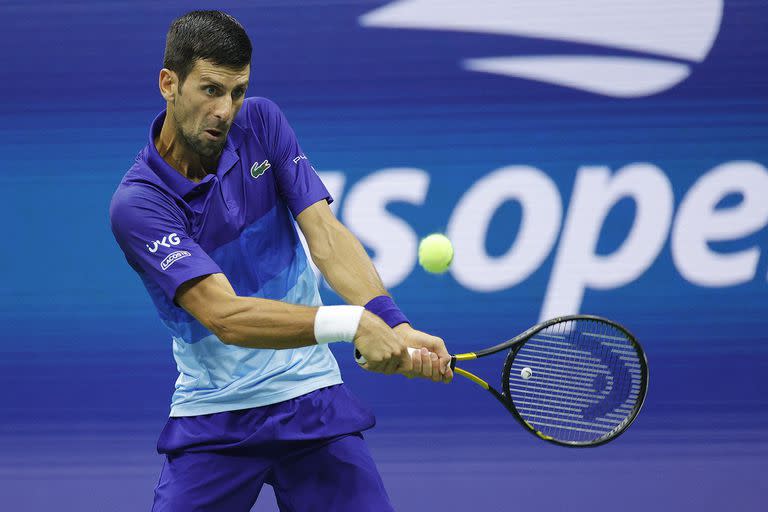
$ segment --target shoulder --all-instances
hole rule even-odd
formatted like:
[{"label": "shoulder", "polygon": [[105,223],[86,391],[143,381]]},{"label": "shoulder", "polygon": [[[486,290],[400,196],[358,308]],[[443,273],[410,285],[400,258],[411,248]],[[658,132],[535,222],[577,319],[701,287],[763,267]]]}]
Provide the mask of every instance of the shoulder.
[{"label": "shoulder", "polygon": [[277,113],[281,113],[280,109],[276,103],[272,100],[264,97],[249,97],[244,100],[243,111],[250,112],[258,116],[268,116]]},{"label": "shoulder", "polygon": [[123,223],[129,223],[140,218],[150,212],[154,217],[159,214],[177,217],[179,213],[174,201],[164,190],[157,178],[138,157],[133,166],[126,172],[111,198],[109,209],[109,217],[113,228]]},{"label": "shoulder", "polygon": [[283,124],[284,116],[278,105],[273,101],[267,98],[261,97],[249,97],[244,100],[243,106],[235,119],[235,123],[242,128],[253,133],[257,136],[268,136],[273,132],[280,129],[281,125]]}]

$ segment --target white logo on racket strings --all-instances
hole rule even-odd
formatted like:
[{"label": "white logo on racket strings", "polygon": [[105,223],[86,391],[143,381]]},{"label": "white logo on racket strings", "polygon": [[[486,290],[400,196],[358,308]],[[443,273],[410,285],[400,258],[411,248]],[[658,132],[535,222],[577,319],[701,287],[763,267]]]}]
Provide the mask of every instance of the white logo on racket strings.
[{"label": "white logo on racket strings", "polygon": [[163,236],[161,240],[156,240],[152,242],[152,246],[146,244],[147,249],[151,253],[156,253],[160,246],[168,248],[172,246],[176,246],[180,244],[180,239],[177,233],[172,233],[169,235]]},{"label": "white logo on racket strings", "polygon": [[[561,333],[555,334],[543,332],[523,346],[516,359],[516,365],[523,365],[520,375],[526,383],[510,382],[514,399],[524,398],[518,406],[523,415],[532,414],[540,420],[558,423],[570,421],[556,413],[556,409],[568,403],[569,413],[578,415],[580,419],[596,423],[591,426],[598,427],[603,423],[617,423],[628,414],[640,391],[640,365],[633,360],[634,352],[628,347],[617,347],[615,341],[609,336],[585,332],[581,335],[590,338],[601,347],[585,345],[581,346],[574,344],[568,347],[568,358],[563,358],[562,346],[565,342]],[[557,396],[549,399],[547,410],[541,411],[531,401],[536,402],[538,397],[553,393]],[[527,364],[538,362],[537,378],[529,381],[531,371]],[[543,356],[547,362],[539,361]],[[621,384],[616,388],[617,379]]]}]

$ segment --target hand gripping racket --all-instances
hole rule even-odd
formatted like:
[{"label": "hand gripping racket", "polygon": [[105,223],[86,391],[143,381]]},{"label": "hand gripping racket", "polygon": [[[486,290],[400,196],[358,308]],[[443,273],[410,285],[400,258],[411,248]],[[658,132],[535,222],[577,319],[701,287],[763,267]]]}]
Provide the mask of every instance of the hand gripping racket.
[{"label": "hand gripping racket", "polygon": [[[543,440],[566,447],[591,447],[601,445],[621,435],[632,423],[641,409],[648,388],[648,369],[646,356],[640,344],[628,330],[616,322],[591,315],[573,315],[555,318],[538,324],[509,340],[486,349],[452,356],[451,367],[455,372],[486,389],[513,415],[524,428]],[[501,377],[501,392],[476,375],[456,367],[457,363],[491,355],[508,350]],[[356,357],[359,363],[364,364],[364,358]]]}]

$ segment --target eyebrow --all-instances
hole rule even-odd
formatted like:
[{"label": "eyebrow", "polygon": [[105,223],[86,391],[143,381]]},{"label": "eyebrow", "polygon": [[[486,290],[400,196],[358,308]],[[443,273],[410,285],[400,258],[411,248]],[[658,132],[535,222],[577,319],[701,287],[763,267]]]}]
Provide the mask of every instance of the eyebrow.
[{"label": "eyebrow", "polygon": [[[204,82],[208,82],[213,85],[221,89],[226,90],[225,86],[219,82],[209,77],[203,76],[201,76],[201,81]],[[248,80],[246,82],[236,85],[235,88],[240,87],[244,88],[242,89],[246,89],[249,84]]]}]

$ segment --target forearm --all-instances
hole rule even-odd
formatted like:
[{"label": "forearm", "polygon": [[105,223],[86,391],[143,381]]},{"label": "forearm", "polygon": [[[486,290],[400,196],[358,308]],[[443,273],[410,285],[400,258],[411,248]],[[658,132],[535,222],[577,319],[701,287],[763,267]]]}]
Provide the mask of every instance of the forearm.
[{"label": "forearm", "polygon": [[309,346],[315,343],[315,322],[318,308],[298,305],[260,298],[238,296],[229,281],[223,273],[214,273],[189,280],[180,286],[174,298],[180,306],[219,338],[223,343],[255,348],[266,348],[277,349]]},{"label": "forearm", "polygon": [[316,344],[314,329],[314,321],[318,308],[296,305],[272,300],[235,296],[227,299],[226,305],[221,308],[209,328],[225,343],[251,348],[282,349],[302,347]]},{"label": "forearm", "polygon": [[371,260],[362,245],[352,233],[339,222],[335,222],[324,228],[328,230],[321,242],[309,247],[313,260],[333,289],[349,304],[363,305],[375,297],[388,294]]}]

